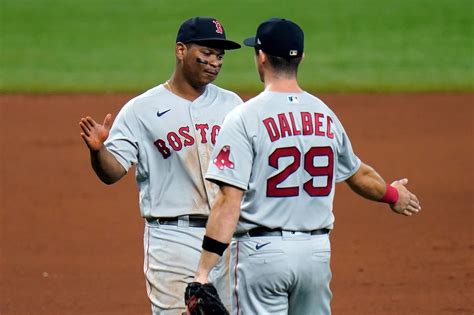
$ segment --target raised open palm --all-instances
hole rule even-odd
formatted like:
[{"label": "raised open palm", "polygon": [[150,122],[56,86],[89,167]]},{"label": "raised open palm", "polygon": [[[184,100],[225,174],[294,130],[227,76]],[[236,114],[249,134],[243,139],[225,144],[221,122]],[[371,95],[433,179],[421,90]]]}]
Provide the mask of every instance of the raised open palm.
[{"label": "raised open palm", "polygon": [[100,150],[103,146],[104,141],[106,140],[109,134],[112,123],[112,116],[109,112],[105,118],[103,124],[98,124],[95,120],[88,116],[84,118],[83,117],[79,123],[82,130],[81,136],[89,148],[91,150],[95,151]]}]

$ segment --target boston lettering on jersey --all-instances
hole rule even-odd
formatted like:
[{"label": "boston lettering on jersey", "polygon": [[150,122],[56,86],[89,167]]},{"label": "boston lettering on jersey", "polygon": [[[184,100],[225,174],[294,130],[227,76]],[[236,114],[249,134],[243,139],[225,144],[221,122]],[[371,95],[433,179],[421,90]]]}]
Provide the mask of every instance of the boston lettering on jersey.
[{"label": "boston lettering on jersey", "polygon": [[265,126],[271,141],[273,142],[281,138],[289,136],[308,135],[325,136],[333,140],[334,136],[331,130],[332,118],[322,113],[316,113],[304,112],[296,113],[290,112],[288,113],[279,113],[276,118],[272,117],[269,117],[263,120]]},{"label": "boston lettering on jersey", "polygon": [[[171,155],[170,147],[175,151],[180,151],[184,147],[192,146],[197,140],[192,136],[191,131],[189,126],[184,126],[179,128],[177,132],[173,131],[169,132],[165,140],[161,139],[156,140],[154,144],[165,159]],[[195,124],[195,128],[196,134],[200,134],[200,142],[205,145],[209,140],[214,145],[218,134],[220,129],[220,125],[213,125],[210,129],[209,124]],[[207,139],[210,134],[210,140]]]}]

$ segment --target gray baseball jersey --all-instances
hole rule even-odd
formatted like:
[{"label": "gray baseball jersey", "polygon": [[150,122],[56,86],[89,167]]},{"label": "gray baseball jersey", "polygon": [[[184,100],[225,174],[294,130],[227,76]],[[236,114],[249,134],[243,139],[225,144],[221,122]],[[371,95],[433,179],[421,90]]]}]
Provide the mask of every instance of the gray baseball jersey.
[{"label": "gray baseball jersey", "polygon": [[350,141],[342,125],[336,116],[322,101],[308,93],[283,93],[264,91],[256,97],[235,109],[226,117],[213,154],[213,159],[206,175],[206,179],[222,182],[245,190],[241,207],[241,214],[236,232],[244,232],[256,227],[261,226],[273,229],[279,228],[292,231],[308,231],[324,228],[332,228],[334,220],[332,208],[336,182],[343,181],[354,174],[360,166],[360,160],[353,152]]},{"label": "gray baseball jersey", "polygon": [[181,215],[208,215],[216,190],[215,186],[203,179],[208,166],[211,153],[225,115],[236,106],[242,103],[241,99],[234,93],[209,84],[203,94],[192,103],[170,92],[162,84],[129,101],[121,110],[115,119],[105,146],[117,159],[126,170],[136,163],[136,180],[139,187],[140,212],[143,217],[173,217]]}]

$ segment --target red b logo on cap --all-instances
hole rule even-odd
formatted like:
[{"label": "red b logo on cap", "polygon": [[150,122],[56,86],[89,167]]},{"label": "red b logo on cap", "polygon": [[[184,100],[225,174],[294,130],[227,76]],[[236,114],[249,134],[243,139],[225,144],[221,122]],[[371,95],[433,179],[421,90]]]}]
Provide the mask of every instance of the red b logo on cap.
[{"label": "red b logo on cap", "polygon": [[216,29],[216,33],[223,34],[223,30],[222,26],[220,22],[216,20],[213,20],[214,25],[215,23]]}]

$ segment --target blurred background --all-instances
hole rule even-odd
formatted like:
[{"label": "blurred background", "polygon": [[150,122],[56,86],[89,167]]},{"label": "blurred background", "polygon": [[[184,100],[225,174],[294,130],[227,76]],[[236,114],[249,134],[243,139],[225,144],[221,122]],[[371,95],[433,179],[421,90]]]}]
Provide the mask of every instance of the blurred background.
[{"label": "blurred background", "polygon": [[[228,1],[203,0],[189,1],[150,0],[1,0],[0,57],[0,92],[139,92],[161,83],[169,77],[174,65],[174,44],[178,26],[187,18],[198,15],[216,17],[224,25],[228,38],[240,42],[245,38],[255,34],[259,22],[271,17],[285,17],[299,23],[305,31],[305,60],[299,76],[305,89],[323,92],[358,91],[470,91],[474,90],[473,51],[473,0],[316,0],[250,0]],[[252,49],[245,48],[227,53],[223,71],[216,82],[224,87],[245,92],[256,92],[261,86],[255,74]]]}]

